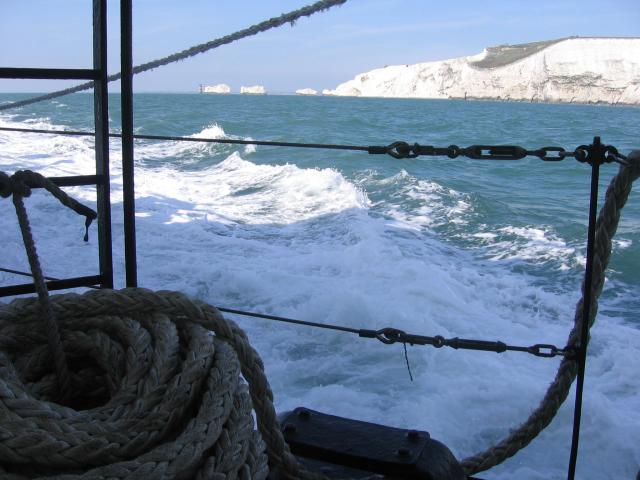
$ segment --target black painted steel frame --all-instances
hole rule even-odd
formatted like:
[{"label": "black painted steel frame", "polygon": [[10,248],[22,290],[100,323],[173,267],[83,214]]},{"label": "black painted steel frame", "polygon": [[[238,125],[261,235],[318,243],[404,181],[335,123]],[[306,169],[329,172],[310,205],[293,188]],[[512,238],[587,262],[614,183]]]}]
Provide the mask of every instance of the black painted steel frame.
[{"label": "black painted steel frame", "polygon": [[574,480],[577,462],[582,406],[587,350],[589,338],[589,319],[591,314],[593,267],[593,261],[595,250],[595,240],[597,216],[599,177],[600,166],[606,162],[606,147],[602,145],[600,137],[595,137],[592,145],[588,146],[588,156],[586,160],[591,165],[591,175],[589,209],[589,219],[587,237],[587,253],[585,270],[583,314],[579,348],[577,353],[578,369],[576,377],[576,384],[572,440],[567,477],[568,480]]},{"label": "black painted steel frame", "polygon": [[[105,288],[113,288],[113,274],[109,162],[109,143],[107,61],[107,0],[93,0],[93,69],[20,68],[0,68],[0,78],[19,79],[87,79],[95,81],[94,92],[94,113],[96,164],[96,175],[89,175],[51,178],[58,186],[96,185],[98,219],[97,217],[99,252],[99,274],[47,281],[48,290],[58,290],[79,287],[99,286]],[[0,297],[21,294],[35,293],[34,284],[17,284],[8,286],[0,287]]]},{"label": "black painted steel frame", "polygon": [[[96,154],[96,175],[52,178],[54,182],[60,186],[87,185],[95,184],[97,188],[100,275],[47,281],[50,290],[99,285],[103,288],[113,288],[113,276],[109,173],[109,142],[108,117],[106,0],[93,0],[93,42],[94,70],[7,68],[0,68],[0,78],[75,79],[95,79],[94,96],[95,142]],[[132,41],[132,0],[121,0],[121,53],[122,85],[121,89],[124,211],[126,286],[137,286],[134,184],[133,142]],[[588,326],[590,314],[592,293],[589,287],[592,278],[598,191],[599,167],[605,161],[605,152],[597,136],[591,148],[591,184],[585,282],[586,287],[583,311],[583,327],[581,332],[575,401],[573,434],[567,479],[574,480],[576,468],[588,338]],[[0,288],[0,296],[33,293],[35,289],[31,283]]]},{"label": "black painted steel frame", "polygon": [[122,124],[122,158],[123,182],[124,243],[126,282],[127,287],[137,287],[136,235],[135,224],[134,160],[133,127],[133,92],[132,88],[133,78],[132,45],[132,0],[121,0],[120,4],[121,20],[121,98]]},{"label": "black painted steel frame", "polygon": [[97,186],[97,198],[100,274],[102,278],[101,288],[113,288],[113,270],[112,247],[111,218],[110,187],[109,160],[109,132],[107,47],[108,43],[107,32],[107,0],[93,0],[93,55],[94,69],[100,72],[100,79],[95,82],[94,91],[94,116],[96,127],[95,149],[96,157],[96,170],[101,179]]}]

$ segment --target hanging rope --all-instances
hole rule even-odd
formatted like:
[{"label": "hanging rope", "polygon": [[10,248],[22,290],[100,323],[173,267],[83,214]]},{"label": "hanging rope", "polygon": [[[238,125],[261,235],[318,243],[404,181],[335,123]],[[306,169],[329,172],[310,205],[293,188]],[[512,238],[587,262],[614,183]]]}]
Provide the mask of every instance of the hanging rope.
[{"label": "hanging rope", "polygon": [[7,176],[4,172],[0,172],[0,195],[4,198],[12,197],[29,262],[34,278],[36,289],[40,303],[41,313],[46,322],[47,342],[52,353],[59,386],[59,398],[64,399],[70,394],[70,377],[66,357],[63,351],[57,322],[52,312],[46,287],[33,239],[27,214],[24,205],[23,198],[31,196],[31,191],[27,184],[30,183],[46,189],[51,193],[64,205],[87,217],[86,225],[87,231],[90,224],[97,216],[95,212],[69,197],[57,186],[42,176],[29,171],[18,171],[11,177]]},{"label": "hanging rope", "polygon": [[[271,390],[265,376],[262,361],[250,345],[244,332],[234,323],[223,318],[215,308],[175,292],[152,292],[142,289],[91,291],[83,295],[69,294],[49,298],[22,199],[30,194],[28,183],[38,183],[76,211],[88,213],[45,178],[32,172],[19,172],[10,177],[0,171],[0,194],[4,197],[13,196],[39,298],[19,299],[0,307],[0,416],[3,420],[0,441],[0,474],[15,480],[44,476],[69,479],[128,478],[264,479],[268,473],[266,450],[271,466],[280,469],[285,478],[319,479],[323,477],[302,471],[286,445],[276,419]],[[253,430],[252,404],[256,411],[259,433]],[[239,376],[240,371],[249,384],[249,393]],[[54,355],[55,373],[51,371],[50,356]],[[74,409],[53,401],[59,398]]]},{"label": "hanging rope", "polygon": [[[318,12],[327,10],[337,5],[344,4],[348,0],[321,0],[310,5],[270,19],[233,33],[205,43],[197,45],[177,53],[133,67],[133,74],[138,74],[203,53],[221,46],[283,25],[287,23],[294,25],[296,21],[302,17],[308,17]],[[93,81],[47,94],[0,106],[0,111],[16,108],[86,90],[95,86]],[[108,81],[112,82],[121,78],[121,72],[108,76]]]},{"label": "hanging rope", "polygon": [[[605,278],[605,271],[608,265],[612,248],[612,239],[617,229],[621,211],[627,201],[633,183],[640,175],[640,151],[634,151],[625,160],[625,164],[621,166],[619,172],[611,181],[605,196],[605,201],[597,220],[593,277],[593,281],[590,287],[582,283],[582,296],[577,304],[574,319],[574,325],[568,337],[567,349],[577,349],[583,322],[584,291],[591,287],[592,297],[589,322],[589,328],[593,325],[598,309],[597,300],[603,289]],[[508,459],[531,442],[551,421],[566,398],[577,373],[577,359],[565,357],[561,362],[555,377],[539,406],[520,427],[512,431],[508,437],[483,452],[465,459],[461,463],[466,474],[471,475],[488,469]]]}]

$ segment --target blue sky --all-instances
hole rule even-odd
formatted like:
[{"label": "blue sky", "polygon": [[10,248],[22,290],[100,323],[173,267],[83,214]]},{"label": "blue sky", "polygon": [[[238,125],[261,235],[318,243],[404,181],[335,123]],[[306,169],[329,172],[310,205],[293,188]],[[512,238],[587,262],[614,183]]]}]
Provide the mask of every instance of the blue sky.
[{"label": "blue sky", "polygon": [[[349,0],[346,4],[301,20],[293,27],[288,25],[217,49],[194,58],[134,77],[135,91],[161,91],[196,92],[199,84],[227,83],[236,91],[243,85],[262,84],[271,92],[291,92],[299,88],[332,88],[362,72],[385,65],[417,63],[479,53],[486,46],[544,40],[568,36],[640,36],[640,0],[529,0],[525,1],[469,0],[452,1],[406,0]],[[134,63],[142,63],[224,35],[311,3],[312,0],[259,1],[255,0],[134,0]],[[0,0],[0,67],[75,67],[84,68],[91,66],[91,0]],[[119,0],[109,0],[110,50],[110,74],[119,71]],[[0,91],[45,91],[72,85],[68,82],[0,80]],[[110,90],[117,91],[120,87],[113,83]]]}]

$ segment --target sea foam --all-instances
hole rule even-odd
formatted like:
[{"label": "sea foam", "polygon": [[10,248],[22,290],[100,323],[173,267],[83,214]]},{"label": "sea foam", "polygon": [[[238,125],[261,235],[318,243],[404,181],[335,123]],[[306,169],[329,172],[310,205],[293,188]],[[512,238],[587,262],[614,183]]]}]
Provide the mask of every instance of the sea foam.
[{"label": "sea foam", "polygon": [[[512,268],[515,261],[573,262],[577,252],[549,228],[506,226],[494,233],[474,226],[474,197],[438,183],[402,172],[390,176],[370,175],[351,180],[334,168],[304,168],[286,162],[265,164],[248,160],[261,150],[206,144],[139,142],[136,147],[136,205],[140,285],[155,289],[175,289],[217,305],[362,328],[396,327],[412,333],[503,341],[523,345],[542,342],[563,345],[569,330],[578,284],[556,292]],[[402,345],[385,346],[353,335],[236,318],[264,359],[279,411],[303,405],[323,411],[401,427],[425,429],[462,457],[475,453],[503,438],[537,406],[560,360],[540,359],[516,353],[498,354],[406,346],[414,382],[409,379]],[[640,376],[632,366],[640,353],[640,333],[637,328],[604,318],[595,326],[588,366],[579,478],[622,478],[636,466],[640,399],[637,392]],[[95,274],[98,244],[93,232],[89,244],[82,243],[83,221],[43,192],[36,192],[26,201],[46,275]],[[4,171],[27,167],[51,176],[90,172],[93,165],[92,140],[60,136],[42,137],[0,132],[0,160]],[[566,403],[548,429],[523,452],[491,472],[491,479],[564,477],[571,433],[572,405]],[[116,286],[123,286],[122,182],[118,141],[112,142],[113,231]],[[26,263],[10,202],[0,202],[0,228],[3,247],[3,267],[25,269]],[[443,228],[472,239],[474,248],[465,249],[439,236]],[[75,186],[68,193],[95,208],[95,189]],[[209,124],[192,135],[235,139],[216,124]],[[29,124],[41,128],[63,128],[44,118]],[[0,273],[2,284],[14,283],[15,277]],[[9,117],[0,117],[3,125],[19,125]]]}]

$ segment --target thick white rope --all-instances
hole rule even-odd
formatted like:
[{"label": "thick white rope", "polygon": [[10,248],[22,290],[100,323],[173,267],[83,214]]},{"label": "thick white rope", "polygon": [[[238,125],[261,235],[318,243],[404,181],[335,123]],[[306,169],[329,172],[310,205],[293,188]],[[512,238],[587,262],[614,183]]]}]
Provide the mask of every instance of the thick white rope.
[{"label": "thick white rope", "polygon": [[[141,73],[203,53],[221,46],[283,25],[287,23],[293,24],[302,17],[309,16],[337,5],[343,4],[348,0],[321,0],[310,5],[267,20],[236,32],[202,44],[197,45],[177,53],[133,67],[133,75]],[[76,86],[16,102],[0,105],[0,111],[16,108],[51,99],[93,88],[95,82],[91,81]],[[121,78],[121,72],[107,77],[108,83]]]}]

